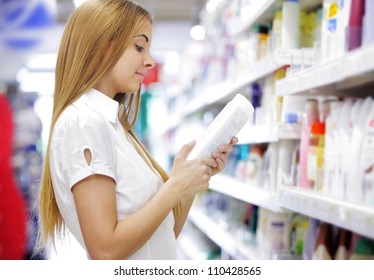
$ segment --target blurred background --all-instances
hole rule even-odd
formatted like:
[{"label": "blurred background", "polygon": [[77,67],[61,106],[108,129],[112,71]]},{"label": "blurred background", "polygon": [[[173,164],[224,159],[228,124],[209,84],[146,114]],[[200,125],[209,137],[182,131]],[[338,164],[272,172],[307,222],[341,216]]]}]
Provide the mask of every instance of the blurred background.
[{"label": "blurred background", "polygon": [[[198,195],[178,242],[178,259],[374,259],[374,151],[373,147],[374,107],[374,1],[367,0],[137,0],[154,15],[152,54],[157,64],[144,80],[140,112],[136,125],[138,135],[161,165],[169,171],[175,155],[182,145],[199,136],[230,99],[239,91],[254,105],[255,113],[238,135],[240,141],[229,158],[224,172],[211,180],[209,190]],[[57,244],[57,250],[48,249],[37,255],[32,255],[38,226],[36,203],[53,105],[54,74],[58,48],[66,20],[84,0],[0,0],[0,259],[86,259],[85,254],[72,236]]]}]

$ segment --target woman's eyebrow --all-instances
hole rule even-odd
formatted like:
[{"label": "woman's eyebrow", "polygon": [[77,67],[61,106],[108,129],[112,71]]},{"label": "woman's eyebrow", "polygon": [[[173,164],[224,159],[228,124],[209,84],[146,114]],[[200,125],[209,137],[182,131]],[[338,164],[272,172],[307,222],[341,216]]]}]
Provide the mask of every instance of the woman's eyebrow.
[{"label": "woman's eyebrow", "polygon": [[144,34],[140,34],[142,35],[137,35],[133,37],[144,37],[147,43],[148,41],[149,43],[149,38]]}]

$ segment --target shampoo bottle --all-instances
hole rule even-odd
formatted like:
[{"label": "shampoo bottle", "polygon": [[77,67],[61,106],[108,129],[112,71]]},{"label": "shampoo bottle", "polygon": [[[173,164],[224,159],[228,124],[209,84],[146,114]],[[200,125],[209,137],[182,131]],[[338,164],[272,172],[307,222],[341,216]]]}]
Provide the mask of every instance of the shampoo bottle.
[{"label": "shampoo bottle", "polygon": [[361,46],[362,42],[362,34],[363,18],[365,11],[365,0],[351,0],[351,6],[349,22],[349,31],[348,50],[350,51],[355,49]]},{"label": "shampoo bottle", "polygon": [[318,121],[319,117],[318,108],[318,101],[315,99],[308,99],[305,104],[305,110],[302,119],[302,129],[301,133],[300,152],[300,165],[299,169],[300,179],[300,186],[304,188],[308,187],[307,167],[308,157],[309,141],[310,133],[310,129],[311,123]]},{"label": "shampoo bottle", "polygon": [[374,205],[374,144],[374,103],[372,100],[371,110],[365,121],[364,132],[363,144],[361,152],[359,167],[359,171],[362,177],[362,189],[364,200],[364,202],[370,205]]},{"label": "shampoo bottle", "polygon": [[323,188],[323,174],[324,156],[325,134],[325,123],[316,122],[311,125],[311,134],[309,139],[308,158],[307,167],[308,187],[312,189],[316,189],[319,191]]},{"label": "shampoo bottle", "polygon": [[333,252],[332,230],[332,226],[329,224],[324,222],[320,224],[315,244],[315,247],[313,255],[313,260],[332,260]]},{"label": "shampoo bottle", "polygon": [[336,260],[348,260],[349,258],[349,247],[352,233],[346,229],[340,228],[338,231],[337,243],[337,247],[334,258]]},{"label": "shampoo bottle", "polygon": [[365,14],[363,20],[363,44],[366,45],[371,43],[374,42],[374,16],[373,18],[374,12],[374,2],[371,0],[366,0],[365,3]]},{"label": "shampoo bottle", "polygon": [[281,140],[279,144],[278,165],[278,169],[277,176],[278,180],[277,182],[278,186],[287,185],[292,185],[291,174],[291,169],[292,159],[293,153],[297,145],[297,144],[296,140]]},{"label": "shampoo bottle", "polygon": [[348,198],[351,201],[358,202],[362,202],[363,200],[362,179],[363,179],[362,174],[360,171],[360,165],[356,163],[361,162],[361,151],[364,139],[364,130],[367,118],[371,110],[372,106],[372,101],[371,97],[367,97],[362,104],[361,108],[359,109],[359,113],[353,126],[351,142],[349,153],[351,155],[349,163],[347,176]]},{"label": "shampoo bottle", "polygon": [[281,41],[282,48],[287,49],[299,49],[300,17],[300,4],[298,0],[286,0],[282,6],[282,37]]}]

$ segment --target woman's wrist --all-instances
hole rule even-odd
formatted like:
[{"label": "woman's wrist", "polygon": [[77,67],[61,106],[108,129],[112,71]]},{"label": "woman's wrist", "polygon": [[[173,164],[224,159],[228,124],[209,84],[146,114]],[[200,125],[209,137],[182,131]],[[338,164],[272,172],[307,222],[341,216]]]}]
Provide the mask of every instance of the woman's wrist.
[{"label": "woman's wrist", "polygon": [[177,185],[178,183],[174,180],[171,178],[169,178],[164,184],[161,190],[165,192],[168,198],[169,199],[175,204],[182,199],[182,195]]}]

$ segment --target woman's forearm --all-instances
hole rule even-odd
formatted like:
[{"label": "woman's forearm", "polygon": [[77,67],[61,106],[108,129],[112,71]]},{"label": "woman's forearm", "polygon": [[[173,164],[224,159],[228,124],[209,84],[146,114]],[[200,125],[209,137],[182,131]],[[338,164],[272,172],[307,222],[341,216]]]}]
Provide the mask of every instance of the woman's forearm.
[{"label": "woman's forearm", "polygon": [[183,200],[179,201],[181,202],[181,209],[179,215],[176,217],[174,217],[175,220],[174,233],[177,239],[184,225],[187,218],[192,205],[195,197],[195,195],[181,199]]}]

